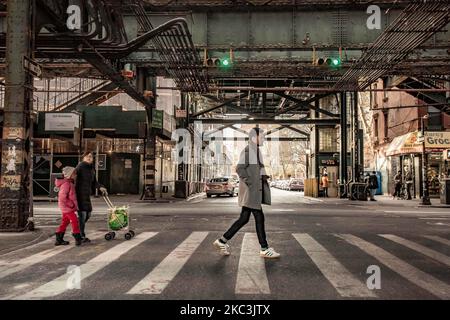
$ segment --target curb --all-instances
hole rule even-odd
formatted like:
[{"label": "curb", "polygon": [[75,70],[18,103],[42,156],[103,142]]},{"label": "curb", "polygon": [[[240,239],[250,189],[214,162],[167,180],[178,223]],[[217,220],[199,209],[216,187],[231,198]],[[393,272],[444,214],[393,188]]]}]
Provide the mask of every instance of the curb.
[{"label": "curb", "polygon": [[324,200],[322,199],[320,199],[308,196],[304,196],[304,198],[314,202],[324,202]]},{"label": "curb", "polygon": [[203,198],[206,197],[206,193],[202,192],[204,193],[200,193],[190,197],[185,200],[186,202],[190,202],[191,201],[199,198]]},{"label": "curb", "polygon": [[421,208],[446,208],[450,209],[450,205],[419,205],[416,207]]}]

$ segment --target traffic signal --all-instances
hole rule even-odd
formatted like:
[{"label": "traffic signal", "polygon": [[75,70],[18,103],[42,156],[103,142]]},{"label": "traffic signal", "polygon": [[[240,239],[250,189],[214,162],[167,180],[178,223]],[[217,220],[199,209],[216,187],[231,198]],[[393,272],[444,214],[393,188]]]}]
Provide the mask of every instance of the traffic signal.
[{"label": "traffic signal", "polygon": [[337,68],[341,66],[341,59],[338,57],[321,57],[316,60],[316,65],[321,66],[326,65],[335,68]]},{"label": "traffic signal", "polygon": [[229,58],[208,58],[206,61],[206,66],[208,67],[212,67],[226,69],[232,66],[232,60]]}]

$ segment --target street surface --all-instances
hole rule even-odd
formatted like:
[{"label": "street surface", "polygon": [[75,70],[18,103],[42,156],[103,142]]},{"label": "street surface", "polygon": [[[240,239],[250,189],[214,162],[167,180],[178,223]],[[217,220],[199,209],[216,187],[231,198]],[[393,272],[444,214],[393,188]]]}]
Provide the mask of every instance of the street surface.
[{"label": "street surface", "polygon": [[[73,239],[67,233],[65,238],[72,242],[69,246],[53,247],[54,237],[47,239],[59,222],[60,214],[56,203],[35,202],[35,216],[40,240],[14,250],[0,250],[0,299],[446,299],[450,299],[450,210],[446,208],[429,208],[417,207],[418,202],[394,201],[382,196],[378,202],[355,202],[337,199],[316,199],[304,198],[302,193],[272,189],[273,205],[264,207],[269,244],[283,255],[280,260],[264,260],[259,257],[259,249],[253,220],[230,241],[232,253],[230,257],[222,257],[213,249],[212,242],[221,235],[239,215],[236,197],[200,198],[188,202],[182,201],[171,203],[140,203],[136,197],[112,197],[113,202],[118,205],[129,204],[131,208],[131,225],[137,236],[128,242],[119,234],[114,241],[105,241],[107,205],[95,198],[93,218],[88,223],[88,234],[93,242],[76,248]],[[8,241],[11,235],[1,234],[0,242]]]}]

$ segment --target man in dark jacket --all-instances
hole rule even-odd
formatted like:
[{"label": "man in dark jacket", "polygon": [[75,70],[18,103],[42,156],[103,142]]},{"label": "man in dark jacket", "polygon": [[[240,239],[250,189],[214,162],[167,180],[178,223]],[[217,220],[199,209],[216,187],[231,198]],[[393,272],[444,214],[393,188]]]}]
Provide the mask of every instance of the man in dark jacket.
[{"label": "man in dark jacket", "polygon": [[401,193],[402,183],[402,172],[400,169],[394,177],[394,190],[393,199],[397,198],[398,199],[402,197]]},{"label": "man in dark jacket", "polygon": [[369,177],[368,182],[369,185],[368,185],[370,192],[370,201],[376,201],[374,197],[378,188],[378,181],[375,170],[373,171]]},{"label": "man in dark jacket", "polygon": [[85,152],[82,156],[82,162],[80,162],[76,168],[77,176],[75,187],[77,198],[79,211],[78,212],[79,223],[81,235],[83,239],[83,242],[90,242],[90,240],[86,237],[85,232],[85,224],[89,219],[91,215],[92,209],[91,199],[90,199],[93,189],[99,189],[103,194],[107,194],[107,190],[103,186],[99,184],[96,178],[95,170],[93,164],[93,156],[92,152]]}]

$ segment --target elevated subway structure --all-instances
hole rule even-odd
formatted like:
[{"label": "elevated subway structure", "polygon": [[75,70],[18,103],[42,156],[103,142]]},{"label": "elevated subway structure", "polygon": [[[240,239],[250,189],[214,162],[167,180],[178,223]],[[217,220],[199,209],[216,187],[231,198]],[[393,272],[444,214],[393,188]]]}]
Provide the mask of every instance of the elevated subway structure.
[{"label": "elevated subway structure", "polygon": [[[100,104],[114,92],[126,93],[143,106],[147,114],[143,199],[155,199],[156,153],[156,132],[153,126],[153,111],[158,103],[158,93],[165,89],[181,91],[181,109],[187,117],[178,119],[178,127],[186,129],[194,135],[195,122],[207,125],[209,130],[217,132],[229,128],[242,134],[246,131],[235,125],[274,125],[270,133],[287,129],[295,135],[284,140],[310,141],[311,161],[308,176],[319,180],[320,162],[336,159],[337,173],[342,185],[350,180],[359,181],[363,166],[360,97],[360,92],[378,92],[372,85],[380,78],[393,85],[384,87],[382,91],[401,90],[420,97],[434,95],[445,96],[432,106],[448,115],[448,76],[450,72],[449,43],[449,1],[359,1],[357,5],[352,1],[222,1],[106,1],[91,1],[21,0],[1,2],[3,26],[7,26],[0,35],[1,78],[5,89],[2,154],[8,155],[15,146],[14,166],[8,166],[9,156],[2,156],[1,213],[0,229],[19,230],[31,225],[30,158],[31,128],[33,80],[30,69],[23,69],[23,57],[39,65],[39,77],[50,78],[59,76],[100,79],[104,81],[86,90],[68,89],[75,96],[55,107],[54,111],[68,111],[78,104]],[[339,127],[340,149],[322,155],[320,148],[321,136]],[[176,193],[182,196],[189,196],[189,179],[186,172],[193,169],[183,165],[178,167]],[[68,28],[70,17],[67,10],[70,5],[77,5],[81,11],[81,28],[75,31]],[[378,5],[380,9],[379,25],[369,29],[368,5]],[[166,88],[157,86],[156,77],[166,77],[174,80],[176,87]],[[126,78],[127,65],[134,71],[134,79]],[[30,30],[30,37],[19,38],[24,30]],[[405,81],[405,76],[414,80],[414,85]],[[25,13],[19,8],[28,8]]]}]

